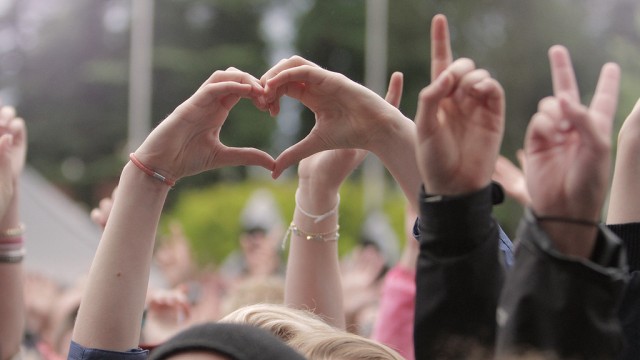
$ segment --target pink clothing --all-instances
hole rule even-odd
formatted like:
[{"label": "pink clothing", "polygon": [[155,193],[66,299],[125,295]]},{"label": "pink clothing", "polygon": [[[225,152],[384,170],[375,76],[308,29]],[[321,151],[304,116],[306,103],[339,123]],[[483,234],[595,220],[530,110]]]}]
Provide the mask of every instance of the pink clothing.
[{"label": "pink clothing", "polygon": [[408,269],[397,265],[388,272],[383,283],[382,292],[378,313],[371,338],[384,344],[396,350],[407,360],[415,360],[414,352],[413,331],[416,290],[416,285],[415,281],[416,273],[415,269]]}]

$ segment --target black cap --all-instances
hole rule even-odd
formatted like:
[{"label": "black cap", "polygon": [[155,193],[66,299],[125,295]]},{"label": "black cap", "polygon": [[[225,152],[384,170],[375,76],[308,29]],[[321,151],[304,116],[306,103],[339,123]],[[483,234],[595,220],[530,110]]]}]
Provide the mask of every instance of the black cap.
[{"label": "black cap", "polygon": [[190,351],[212,352],[221,355],[225,355],[235,360],[277,359],[296,360],[306,358],[295,351],[278,338],[262,329],[244,324],[220,323],[210,323],[192,327],[181,332],[153,351],[150,356],[150,360],[166,359],[170,356]]}]

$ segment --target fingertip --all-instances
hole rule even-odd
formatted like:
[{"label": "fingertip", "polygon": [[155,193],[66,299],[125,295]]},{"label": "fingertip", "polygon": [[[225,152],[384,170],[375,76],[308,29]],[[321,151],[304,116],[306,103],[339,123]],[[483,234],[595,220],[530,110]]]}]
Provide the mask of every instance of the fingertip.
[{"label": "fingertip", "polygon": [[[609,62],[604,64],[601,70],[600,78],[598,84],[596,91],[602,89],[607,92],[615,91],[619,91],[619,88],[618,88],[621,76],[621,68],[617,63],[613,62]],[[602,82],[605,85],[601,85]]]},{"label": "fingertip", "polygon": [[275,103],[271,103],[268,105],[268,109],[270,116],[275,117],[277,116],[279,111],[278,110],[277,105],[276,107]]},{"label": "fingertip", "polygon": [[608,62],[603,65],[603,71],[606,71],[614,73],[620,73],[621,71],[620,65],[614,62]]},{"label": "fingertip", "polygon": [[433,26],[437,26],[445,24],[446,26],[447,20],[447,19],[445,15],[440,13],[438,14],[436,14],[432,19],[432,24]]},{"label": "fingertip", "polygon": [[568,54],[568,51],[566,47],[562,45],[556,44],[557,45],[553,45],[549,48],[548,53],[549,57],[553,57],[555,56]]},{"label": "fingertip", "polygon": [[281,175],[286,168],[285,166],[279,165],[277,159],[272,169],[271,175],[273,180],[277,180]]}]

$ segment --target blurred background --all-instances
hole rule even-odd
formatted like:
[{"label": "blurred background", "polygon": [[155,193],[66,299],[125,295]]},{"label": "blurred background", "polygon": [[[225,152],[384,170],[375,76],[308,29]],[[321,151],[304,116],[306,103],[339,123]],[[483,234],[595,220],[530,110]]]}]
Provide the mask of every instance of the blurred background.
[{"label": "blurred background", "polygon": [[[0,97],[4,104],[14,105],[27,122],[29,133],[29,164],[86,211],[97,204],[100,199],[111,194],[130,148],[135,148],[148,131],[195,91],[213,71],[233,66],[259,77],[279,59],[297,54],[383,93],[391,71],[402,71],[406,77],[401,110],[409,119],[415,115],[417,94],[429,81],[429,29],[432,16],[440,12],[448,16],[455,57],[471,57],[501,82],[507,94],[507,124],[502,154],[515,161],[515,151],[522,146],[525,128],[540,99],[552,93],[546,51],[554,43],[565,44],[571,51],[584,100],[589,101],[602,63],[616,60],[623,70],[622,91],[616,130],[640,94],[640,3],[636,0],[538,0],[534,1],[490,0],[465,1],[461,0],[321,0],[0,0]],[[171,192],[166,217],[180,220],[201,261],[220,260],[236,246],[241,226],[239,217],[244,205],[257,186],[272,189],[284,219],[292,218],[295,169],[274,183],[266,171],[235,167],[206,173],[183,181]],[[275,156],[306,134],[313,125],[313,114],[288,100],[278,120],[256,110],[247,102],[241,102],[232,112],[223,129],[222,141],[229,146],[255,146]],[[341,231],[341,247],[353,244],[368,213],[377,208],[385,212],[402,240],[402,197],[388,176],[374,164],[356,172],[343,192]],[[515,202],[509,201],[495,210],[508,233],[513,234],[521,210]],[[362,183],[364,171],[379,175],[382,181],[372,185]]]}]

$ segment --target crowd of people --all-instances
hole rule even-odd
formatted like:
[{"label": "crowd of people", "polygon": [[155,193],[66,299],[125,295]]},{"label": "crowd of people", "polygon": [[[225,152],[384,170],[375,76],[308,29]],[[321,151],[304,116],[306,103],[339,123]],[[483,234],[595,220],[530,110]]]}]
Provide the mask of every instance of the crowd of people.
[{"label": "crowd of people", "polygon": [[[637,359],[640,355],[640,292],[639,267],[640,206],[632,197],[639,187],[640,165],[635,156],[640,147],[640,101],[628,116],[618,136],[615,170],[610,187],[612,125],[616,110],[621,71],[615,63],[604,64],[590,105],[582,104],[568,49],[557,45],[548,50],[554,94],[541,100],[530,122],[520,156],[522,170],[499,155],[505,124],[505,94],[499,82],[468,58],[453,59],[446,17],[436,14],[431,26],[431,82],[420,93],[415,121],[404,116],[398,107],[402,93],[403,74],[393,73],[385,99],[341,74],[322,68],[298,55],[281,61],[259,78],[235,68],[214,72],[200,88],[152,131],[123,168],[117,190],[91,214],[105,228],[89,273],[74,290],[62,293],[35,277],[23,277],[24,231],[17,204],[19,176],[25,163],[26,133],[24,122],[7,106],[0,113],[0,359],[28,358],[26,333],[38,333],[34,352],[73,359]],[[255,241],[254,236],[270,237],[268,229],[250,229],[243,245],[248,270],[227,282],[218,271],[193,268],[188,245],[178,224],[172,227],[171,236],[155,253],[157,225],[169,190],[182,178],[226,166],[262,166],[276,178],[287,168],[298,164],[298,181],[293,219],[286,230],[289,249],[284,270],[278,264],[277,236]],[[363,244],[348,267],[338,257],[340,186],[369,152],[379,157],[407,197],[407,245],[398,262],[386,270],[380,255]],[[307,136],[275,158],[258,149],[226,147],[217,136],[230,111],[242,99],[249,99],[259,109],[277,116],[282,95],[298,100],[315,114],[315,125]],[[492,216],[492,207],[507,193],[526,207],[515,240],[509,239]],[[171,269],[170,290],[147,290],[153,257]],[[28,295],[31,290],[50,291],[55,305],[35,301]],[[601,215],[608,192],[611,196],[604,224]],[[375,306],[357,296],[366,293],[375,299]]]}]

